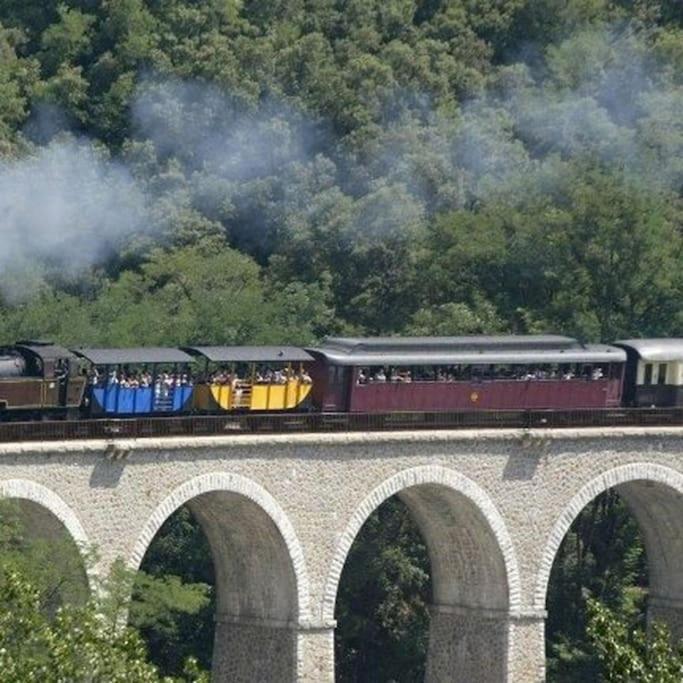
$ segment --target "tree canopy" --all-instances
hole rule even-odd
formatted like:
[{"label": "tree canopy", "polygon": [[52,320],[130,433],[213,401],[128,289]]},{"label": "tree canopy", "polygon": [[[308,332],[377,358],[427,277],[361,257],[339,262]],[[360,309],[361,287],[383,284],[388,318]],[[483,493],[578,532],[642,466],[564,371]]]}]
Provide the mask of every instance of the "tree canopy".
[{"label": "tree canopy", "polygon": [[153,0],[40,2],[4,0],[0,5],[0,209],[5,217],[0,272],[1,339],[8,341],[30,331],[83,343],[148,343],[311,340],[332,332],[382,333],[552,330],[597,340],[639,334],[681,333],[680,245],[683,129],[678,113],[683,102],[683,21],[677,2],[402,0],[340,3],[333,0],[290,2]]}]

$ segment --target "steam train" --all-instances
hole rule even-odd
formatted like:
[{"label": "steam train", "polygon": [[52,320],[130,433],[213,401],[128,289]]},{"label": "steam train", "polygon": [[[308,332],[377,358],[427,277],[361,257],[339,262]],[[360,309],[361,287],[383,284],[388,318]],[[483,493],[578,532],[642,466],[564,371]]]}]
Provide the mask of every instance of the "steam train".
[{"label": "steam train", "polygon": [[517,336],[330,338],[314,349],[285,346],[192,346],[177,348],[67,349],[49,342],[27,340],[0,349],[0,420],[153,416],[200,414],[304,412],[339,413],[469,412],[474,411],[612,409],[622,406],[666,407],[683,405],[683,339],[628,339],[606,344],[583,344],[573,338],[556,335]]}]

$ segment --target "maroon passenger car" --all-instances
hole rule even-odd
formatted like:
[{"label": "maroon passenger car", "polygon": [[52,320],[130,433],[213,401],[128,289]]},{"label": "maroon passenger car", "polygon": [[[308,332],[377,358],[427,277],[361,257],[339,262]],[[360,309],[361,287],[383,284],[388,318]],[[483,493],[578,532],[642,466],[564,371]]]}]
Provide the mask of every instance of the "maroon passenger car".
[{"label": "maroon passenger car", "polygon": [[535,336],[500,336],[388,338],[328,338],[321,347],[309,350],[316,360],[312,370],[314,404],[324,412],[351,412],[374,413],[410,411],[445,412],[484,410],[568,409],[616,407],[620,405],[626,353],[622,349],[606,345],[585,345],[569,337],[551,335]]}]

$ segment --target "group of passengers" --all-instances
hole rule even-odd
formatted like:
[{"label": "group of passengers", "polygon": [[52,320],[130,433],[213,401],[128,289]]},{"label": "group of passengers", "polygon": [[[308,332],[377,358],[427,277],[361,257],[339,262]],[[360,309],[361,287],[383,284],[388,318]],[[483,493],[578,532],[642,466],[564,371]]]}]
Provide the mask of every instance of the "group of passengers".
[{"label": "group of passengers", "polygon": [[242,381],[238,374],[230,371],[221,369],[209,375],[208,379],[208,383],[212,384],[227,385],[233,386]]},{"label": "group of passengers", "polygon": [[409,383],[412,382],[412,374],[411,370],[399,370],[395,368],[391,369],[388,377],[384,370],[381,366],[374,374],[370,374],[369,370],[361,369],[358,375],[358,384],[376,383],[395,382]]},{"label": "group of passengers", "polygon": [[[154,388],[158,390],[178,387],[193,386],[194,382],[191,374],[184,372],[161,372],[156,375],[145,369],[139,372],[113,370],[108,373],[102,372],[94,366],[90,374],[90,385],[98,387],[106,387],[117,386],[121,388]],[[312,378],[304,368],[297,372],[290,368],[276,369],[267,368],[256,372],[253,378],[243,378],[236,372],[225,369],[221,369],[209,375],[208,382],[214,384],[229,385],[234,387],[243,383],[272,384],[279,384],[283,385],[292,380],[296,380],[303,384],[312,384]]]},{"label": "group of passengers", "polygon": [[448,368],[438,368],[434,370],[416,368],[412,370],[407,369],[391,368],[387,372],[383,366],[372,370],[368,368],[361,368],[358,373],[357,384],[383,383],[388,382],[404,383],[414,381],[425,382],[439,382],[480,381],[484,379],[513,380],[561,380],[584,379],[599,380],[605,377],[603,369],[599,366],[586,366],[581,369],[577,369],[572,366],[558,367],[527,367],[521,366],[501,369],[496,372],[487,372],[474,368],[452,366]]},{"label": "group of passengers", "polygon": [[306,369],[302,367],[298,372],[291,368],[277,369],[273,370],[270,368],[260,369],[256,371],[254,379],[255,384],[286,384],[290,381],[297,381],[303,384],[312,384],[312,379]]},{"label": "group of passengers", "polygon": [[303,384],[312,384],[312,379],[308,372],[303,368],[299,371],[295,371],[290,368],[277,369],[267,368],[261,368],[256,371],[253,376],[243,378],[236,372],[222,369],[209,376],[209,383],[223,385],[238,386],[245,383],[286,385],[289,381],[297,381]]},{"label": "group of passengers", "polygon": [[120,387],[128,389],[153,388],[158,392],[178,387],[188,387],[193,385],[192,377],[187,373],[161,372],[155,375],[147,370],[137,372],[112,370],[108,374],[99,372],[97,368],[93,368],[90,377],[90,383],[94,386]]},{"label": "group of passengers", "polygon": [[578,374],[570,368],[564,370],[556,369],[546,370],[542,368],[536,369],[530,369],[522,376],[516,376],[515,379],[530,380],[543,379],[558,380],[586,379],[597,380],[604,378],[603,369],[597,366],[586,370],[582,374]]}]

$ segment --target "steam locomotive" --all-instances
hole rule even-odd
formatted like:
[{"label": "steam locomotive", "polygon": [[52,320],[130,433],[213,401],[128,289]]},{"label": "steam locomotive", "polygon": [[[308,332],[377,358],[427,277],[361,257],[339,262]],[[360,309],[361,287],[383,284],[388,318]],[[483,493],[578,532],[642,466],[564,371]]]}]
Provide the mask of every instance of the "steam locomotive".
[{"label": "steam locomotive", "polygon": [[0,349],[0,420],[152,416],[200,414],[297,412],[346,413],[468,412],[473,411],[611,409],[622,406],[675,406],[683,404],[683,339],[629,339],[606,344],[583,344],[573,338],[556,335],[517,336],[328,338],[319,347],[265,346],[192,346],[177,348],[67,349],[49,342],[26,340]]}]

